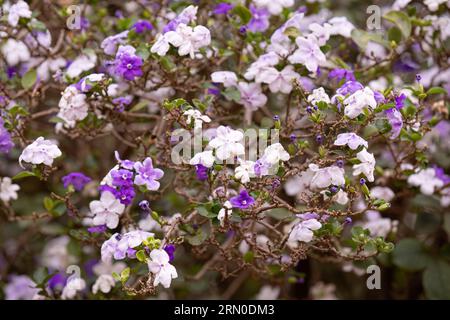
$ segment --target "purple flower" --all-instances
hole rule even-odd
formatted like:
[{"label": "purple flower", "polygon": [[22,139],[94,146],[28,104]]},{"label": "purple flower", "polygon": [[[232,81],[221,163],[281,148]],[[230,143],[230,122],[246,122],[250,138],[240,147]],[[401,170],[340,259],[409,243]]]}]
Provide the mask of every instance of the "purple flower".
[{"label": "purple flower", "polygon": [[385,113],[390,124],[392,128],[391,133],[391,139],[394,139],[398,137],[400,133],[403,126],[403,121],[401,113],[395,108],[393,108],[386,110]]},{"label": "purple flower", "polygon": [[75,189],[77,191],[81,191],[84,187],[85,185],[91,181],[91,178],[90,178],[79,172],[72,172],[62,178],[62,181],[66,190],[71,184]]},{"label": "purple flower", "polygon": [[14,146],[14,144],[12,141],[10,133],[4,128],[4,123],[3,118],[0,117],[0,152],[3,153],[9,153]]},{"label": "purple flower", "polygon": [[134,181],[135,185],[145,185],[149,191],[153,191],[158,190],[161,184],[157,181],[163,177],[164,173],[161,169],[153,168],[152,159],[148,157],[142,162],[135,162],[134,169],[136,170],[137,174]]},{"label": "purple flower", "polygon": [[51,277],[48,281],[47,283],[48,287],[52,290],[59,289],[57,290],[62,290],[66,284],[67,280],[67,278],[61,273],[57,273]]},{"label": "purple flower", "polygon": [[6,71],[6,72],[8,79],[12,79],[13,77],[17,75],[17,69],[14,67],[8,67]]},{"label": "purple flower", "polygon": [[330,72],[329,73],[329,78],[332,79],[336,78],[337,80],[338,81],[342,81],[340,80],[345,79],[348,81],[353,81],[357,80],[355,78],[352,70],[342,69],[334,69]]},{"label": "purple flower", "polygon": [[254,7],[256,6],[250,5],[250,10],[252,14],[252,18],[251,19],[247,25],[248,29],[249,30],[253,32],[262,32],[268,29],[269,25],[269,20],[270,14],[269,12],[265,7],[259,8]]},{"label": "purple flower", "polygon": [[341,87],[336,90],[336,93],[344,96],[348,94],[352,94],[359,90],[364,88],[364,86],[360,83],[356,81],[346,81]]},{"label": "purple flower", "polygon": [[107,226],[105,225],[98,225],[100,226],[96,226],[90,227],[87,229],[89,233],[103,233],[107,230]]},{"label": "purple flower", "polygon": [[242,209],[246,209],[253,205],[255,201],[253,197],[249,195],[249,193],[245,190],[244,190],[239,193],[239,195],[231,198],[230,201],[233,207]]},{"label": "purple flower", "polygon": [[204,166],[201,164],[197,164],[196,167],[196,171],[197,179],[201,181],[207,180],[208,176],[208,168]]},{"label": "purple flower", "polygon": [[404,105],[405,99],[406,101],[406,95],[402,93],[401,95],[395,97],[395,106],[397,109],[398,110],[402,109]]},{"label": "purple flower", "polygon": [[150,204],[148,200],[142,200],[139,204],[139,206],[144,212],[149,213],[150,211]]},{"label": "purple flower", "polygon": [[122,167],[128,170],[133,170],[135,162],[126,159],[124,160],[121,159],[119,154],[118,151],[115,151],[115,157],[117,161],[120,165]]},{"label": "purple flower", "polygon": [[270,164],[263,159],[258,159],[255,163],[254,167],[254,171],[256,175],[256,176],[261,177],[259,176],[267,175],[270,167]]},{"label": "purple flower", "polygon": [[137,77],[143,76],[142,66],[143,62],[142,58],[136,55],[131,55],[128,53],[124,53],[117,56],[115,63],[115,73],[120,76],[127,80],[132,81]]},{"label": "purple flower", "polygon": [[164,249],[167,253],[169,256],[169,262],[173,261],[174,259],[174,253],[176,248],[175,247],[173,244],[169,244],[165,246]]},{"label": "purple flower", "polygon": [[377,103],[378,104],[383,103],[385,102],[385,98],[382,93],[381,93],[378,91],[374,90],[373,93],[374,91],[374,97]]},{"label": "purple flower", "polygon": [[117,190],[115,194],[114,194],[116,198],[117,199],[121,202],[120,203],[127,206],[131,204],[135,196],[135,191],[133,186],[132,185],[130,186],[124,186]]},{"label": "purple flower", "polygon": [[228,14],[229,11],[233,9],[234,5],[229,3],[223,2],[218,4],[214,7],[213,12],[214,14],[219,15],[224,14]]},{"label": "purple flower", "polygon": [[124,169],[118,169],[120,170],[115,170],[111,171],[111,176],[113,180],[112,184],[117,187],[129,186],[133,184],[133,174],[131,171]]},{"label": "purple flower", "polygon": [[131,27],[134,29],[135,29],[136,33],[140,34],[143,33],[148,30],[152,30],[153,28],[152,24],[149,21],[145,20],[141,20],[137,22]]},{"label": "purple flower", "polygon": [[163,28],[163,33],[166,33],[170,31],[175,31],[175,30],[179,23],[176,19],[172,20]]},{"label": "purple flower", "polygon": [[445,184],[446,184],[450,183],[450,176],[446,175],[443,168],[441,168],[435,165],[434,167],[433,165],[435,172],[435,176],[439,179]]},{"label": "purple flower", "polygon": [[126,106],[127,106],[131,103],[132,99],[129,97],[119,97],[112,100],[113,104],[117,105],[115,109],[119,112],[123,112],[124,111]]}]

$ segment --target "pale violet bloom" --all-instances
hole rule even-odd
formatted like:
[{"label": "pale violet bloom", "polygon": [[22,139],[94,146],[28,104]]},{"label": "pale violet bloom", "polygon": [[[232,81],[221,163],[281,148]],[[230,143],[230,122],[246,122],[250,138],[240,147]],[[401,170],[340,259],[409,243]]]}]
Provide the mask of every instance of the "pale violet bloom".
[{"label": "pale violet bloom", "polygon": [[299,241],[308,243],[308,242],[312,241],[314,235],[313,231],[318,230],[322,227],[322,224],[316,219],[310,219],[302,221],[295,225],[290,234],[289,237],[288,241],[291,242]]},{"label": "pale violet bloom", "polygon": [[245,184],[245,183],[249,182],[251,177],[254,177],[255,174],[254,169],[255,162],[254,161],[250,161],[240,160],[239,164],[240,165],[235,168],[235,178],[241,181],[241,183]]},{"label": "pale violet bloom", "polygon": [[135,162],[134,167],[137,173],[133,182],[137,185],[145,185],[149,191],[154,191],[158,190],[160,186],[160,182],[156,180],[160,179],[164,176],[164,172],[161,169],[153,167],[152,158],[148,157],[142,162]]},{"label": "pale violet bloom", "polygon": [[155,287],[161,283],[164,288],[169,288],[171,284],[172,279],[178,278],[177,272],[174,266],[169,263],[169,256],[165,250],[159,249],[153,249],[150,254],[150,260],[148,261],[148,265],[149,271],[155,275],[154,284]]},{"label": "pale violet bloom", "polygon": [[238,79],[235,73],[230,71],[216,71],[211,74],[211,76],[212,82],[217,83],[222,83],[226,88],[229,87],[236,86],[237,84]]},{"label": "pale violet bloom", "polygon": [[20,188],[17,184],[12,184],[12,180],[8,177],[4,177],[2,180],[0,177],[0,199],[5,203],[7,203],[12,200],[17,200],[18,196],[17,192],[18,190],[19,192]]},{"label": "pale violet bloom", "polygon": [[394,192],[388,187],[374,186],[376,187],[371,188],[370,192],[371,196],[378,199],[382,199],[388,202],[392,200],[395,196]]},{"label": "pale violet bloom", "polygon": [[324,102],[328,104],[331,102],[329,97],[324,88],[323,87],[319,87],[319,88],[313,90],[311,94],[310,95],[309,94],[307,99],[310,104],[315,105],[319,102],[323,101]]},{"label": "pale violet bloom", "polygon": [[97,279],[92,288],[92,290],[93,294],[97,294],[99,291],[105,294],[110,292],[111,290],[115,285],[115,280],[112,275],[105,274],[101,274]]},{"label": "pale violet bloom", "polygon": [[184,24],[179,24],[175,31],[170,31],[164,34],[164,36],[168,42],[178,49],[178,54],[181,56],[187,55],[189,54],[192,59],[195,58],[195,55],[199,50],[201,48],[209,45],[211,41],[210,31],[206,27],[199,25],[193,28]]},{"label": "pale violet bloom", "polygon": [[22,62],[26,62],[30,60],[31,56],[28,47],[22,41],[18,41],[14,39],[9,38],[6,42],[1,49],[3,55],[6,61],[9,66],[15,66]]},{"label": "pale violet bloom", "polygon": [[62,292],[61,297],[62,300],[72,299],[76,296],[78,292],[84,290],[86,287],[86,283],[84,279],[77,277],[70,277],[67,282],[67,283]]},{"label": "pale violet bloom", "polygon": [[325,54],[321,51],[316,38],[311,35],[306,38],[304,37],[297,37],[296,42],[298,49],[288,58],[289,62],[294,64],[298,63],[303,64],[311,72],[316,73],[318,66],[326,62]]},{"label": "pale violet bloom", "polygon": [[256,75],[255,80],[256,82],[268,84],[270,91],[274,93],[279,92],[286,94],[290,93],[293,87],[293,79],[299,79],[300,75],[294,71],[294,67],[291,65],[287,65],[283,70],[279,71],[273,67],[267,67],[263,69],[260,73]]},{"label": "pale violet bloom", "polygon": [[194,123],[194,125],[197,129],[197,127],[201,127],[203,122],[209,123],[212,120],[206,115],[202,115],[202,113],[198,110],[192,109],[188,109],[190,110],[186,110],[183,114],[187,118],[186,120],[188,124],[192,123],[192,120]]},{"label": "pale violet bloom", "polygon": [[287,8],[293,6],[294,4],[294,0],[253,0],[253,3],[258,7],[262,7],[267,8],[269,12],[273,15],[280,15],[283,9],[283,8]]},{"label": "pale violet bloom", "polygon": [[238,87],[240,94],[240,103],[246,108],[253,111],[265,105],[267,101],[267,97],[262,93],[261,85],[258,83],[253,83],[239,82]]},{"label": "pale violet bloom", "polygon": [[[331,197],[332,200],[337,203],[341,205],[345,205],[347,204],[349,200],[348,195],[346,192],[341,189],[339,189],[339,191]],[[329,192],[326,190],[324,190],[320,193],[324,196],[324,200],[326,200],[330,198],[327,194]]]},{"label": "pale violet bloom", "polygon": [[329,26],[330,25],[329,29],[330,35],[340,35],[347,38],[350,38],[352,30],[356,28],[354,26],[351,22],[350,23],[346,17],[332,17],[328,22]]},{"label": "pale violet bloom", "polygon": [[317,39],[319,47],[320,46],[324,46],[330,37],[330,31],[331,25],[325,23],[323,26],[317,23],[313,23],[309,25],[309,29],[315,37]]},{"label": "pale violet bloom", "polygon": [[342,133],[340,134],[339,134],[334,142],[334,145],[338,146],[342,146],[347,145],[350,149],[354,150],[358,149],[359,146],[363,146],[368,149],[368,142],[356,134],[354,133]]},{"label": "pale violet bloom", "polygon": [[376,162],[373,154],[369,153],[365,148],[363,150],[357,153],[357,157],[360,162],[362,163],[353,165],[353,175],[356,176],[360,174],[364,174],[370,183],[374,181],[374,171]]},{"label": "pale violet bloom", "polygon": [[208,150],[206,151],[200,152],[194,155],[194,157],[190,160],[189,164],[193,165],[197,165],[200,164],[208,168],[212,167],[214,163],[215,159],[214,155],[212,150]]},{"label": "pale violet bloom", "polygon": [[23,151],[19,158],[19,163],[22,167],[22,162],[25,162],[37,165],[39,164],[43,164],[47,166],[52,166],[54,160],[63,154],[55,143],[49,140],[44,139],[43,137],[39,137],[31,144],[26,147]]},{"label": "pale violet bloom", "polygon": [[118,34],[110,36],[104,39],[101,44],[101,48],[103,49],[105,54],[110,55],[114,55],[117,49],[117,46],[125,43],[127,39],[129,31],[127,30]]},{"label": "pale violet bloom", "polygon": [[223,206],[220,210],[218,214],[217,218],[220,222],[220,224],[222,227],[224,226],[225,218],[229,219],[231,217],[232,213],[232,204],[228,201],[226,201]]},{"label": "pale violet bloom", "polygon": [[122,215],[125,209],[125,205],[121,204],[119,200],[109,191],[104,191],[101,196],[100,200],[92,201],[90,204],[90,210],[93,215],[94,213],[93,224],[96,225],[106,225],[110,229],[115,229],[118,225],[120,216]]},{"label": "pale violet bloom", "polygon": [[[135,250],[133,249],[142,244],[142,242],[150,237],[154,237],[154,233],[152,233],[140,230],[133,230],[122,235],[117,233],[113,234],[109,239],[102,244],[101,251],[101,258],[103,263],[107,263],[112,264],[112,259],[121,260],[127,257],[131,258],[135,258]],[[116,272],[116,270],[111,270]]]},{"label": "pale violet bloom", "polygon": [[390,232],[397,233],[398,221],[396,220],[392,220],[389,218],[383,218],[379,212],[372,210],[368,210],[365,214],[366,221],[362,224],[362,228],[369,229],[371,236],[376,237],[387,237]]},{"label": "pale violet bloom", "polygon": [[291,158],[289,154],[280,143],[274,143],[266,148],[264,151],[264,156],[265,161],[272,165],[279,163],[281,161],[287,161]]},{"label": "pale violet bloom", "polygon": [[216,131],[216,137],[209,142],[209,146],[215,149],[216,153],[216,157],[220,160],[226,160],[232,157],[241,155],[245,154],[245,150],[242,143],[244,136],[242,132],[237,130],[234,130],[228,127],[223,126],[219,126]]},{"label": "pale violet bloom", "polygon": [[310,164],[309,169],[314,172],[314,176],[312,177],[310,187],[313,189],[321,189],[329,187],[331,185],[340,186],[345,184],[344,169],[337,166],[332,166],[323,168],[319,168],[316,164]]},{"label": "pale violet bloom", "polygon": [[375,98],[374,93],[370,88],[366,87],[357,91],[345,99],[344,102],[345,107],[344,114],[351,119],[358,117],[362,113],[364,108],[368,107],[372,109],[375,109],[377,105]]},{"label": "pale violet bloom", "polygon": [[444,187],[444,182],[436,176],[436,172],[434,168],[423,169],[419,170],[415,173],[409,176],[407,182],[413,186],[420,187],[420,191],[425,195],[431,195],[438,189]]},{"label": "pale violet bloom", "polygon": [[25,275],[13,275],[9,277],[9,281],[4,287],[5,300],[32,300],[40,299],[39,293],[40,289],[36,288],[36,283],[32,279]]},{"label": "pale violet bloom", "polygon": [[10,7],[8,13],[8,22],[12,27],[16,27],[18,23],[20,18],[27,18],[27,19],[31,18],[32,14],[27,3],[24,1],[20,0],[15,4]]}]

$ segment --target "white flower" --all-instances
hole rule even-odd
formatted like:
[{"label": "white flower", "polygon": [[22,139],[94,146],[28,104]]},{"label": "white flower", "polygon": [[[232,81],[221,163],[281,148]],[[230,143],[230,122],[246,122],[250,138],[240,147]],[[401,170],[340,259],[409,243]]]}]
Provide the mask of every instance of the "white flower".
[{"label": "white flower", "polygon": [[419,187],[422,194],[428,195],[432,195],[435,191],[435,190],[440,188],[444,186],[444,182],[436,176],[436,171],[432,168],[428,168],[426,169],[422,169],[408,177],[407,181],[410,185]]},{"label": "white flower", "polygon": [[290,157],[289,153],[285,151],[284,147],[279,143],[275,143],[267,147],[264,151],[264,156],[265,161],[271,164],[276,164],[280,161],[287,161],[291,158]]},{"label": "white flower", "polygon": [[311,181],[310,187],[313,189],[321,189],[329,187],[331,185],[340,186],[345,184],[344,171],[343,169],[336,166],[332,166],[323,168],[319,168],[316,164],[310,164],[309,169],[315,173]]},{"label": "white flower", "polygon": [[352,30],[356,28],[354,26],[351,22],[350,23],[346,17],[333,17],[333,18],[328,21],[328,22],[330,26],[329,31],[331,35],[340,35],[347,38],[350,38]]},{"label": "white flower", "polygon": [[71,63],[66,72],[67,76],[71,78],[75,78],[82,74],[83,72],[88,71],[96,66],[97,57],[93,51],[89,51],[85,54],[83,54],[78,57]]},{"label": "white flower", "polygon": [[28,47],[21,41],[17,41],[11,38],[6,41],[1,50],[4,57],[5,57],[6,61],[9,66],[15,66],[21,62],[25,62],[29,60],[31,56]]},{"label": "white flower", "polygon": [[208,168],[212,167],[214,163],[215,159],[215,158],[212,151],[210,150],[206,151],[205,151],[195,154],[194,157],[190,160],[189,164],[193,165],[197,165],[200,164]]},{"label": "white flower", "polygon": [[69,236],[64,235],[53,239],[47,242],[42,253],[41,264],[46,267],[52,270],[62,270],[68,267],[69,265],[77,263],[77,258],[69,253],[68,249],[68,245],[70,241]]},{"label": "white flower", "polygon": [[216,153],[216,157],[220,160],[225,160],[235,156],[243,155],[245,152],[244,146],[241,143],[244,137],[242,132],[223,126],[219,126],[216,131],[216,137],[209,142],[209,146],[215,149]]},{"label": "white flower", "polygon": [[150,260],[148,264],[149,271],[155,274],[154,287],[161,283],[165,288],[170,288],[171,280],[178,277],[177,271],[176,271],[175,267],[169,264],[169,256],[165,250],[157,249],[153,249],[150,254]]},{"label": "white flower", "polygon": [[108,228],[112,229],[116,228],[119,222],[119,216],[123,213],[125,209],[124,205],[120,203],[110,191],[104,191],[101,196],[100,200],[92,201],[90,204],[90,211],[95,215],[93,219],[93,224],[98,226],[99,225],[105,225],[105,223]]},{"label": "white flower", "polygon": [[190,124],[194,119],[194,125],[197,129],[197,127],[201,127],[203,122],[209,123],[211,120],[208,116],[204,115],[203,116],[199,110],[192,109],[188,109],[190,110],[186,110],[183,114],[184,115],[187,117],[187,123]]},{"label": "white flower", "polygon": [[339,134],[334,142],[334,145],[339,146],[348,145],[349,149],[355,150],[360,146],[365,146],[363,147],[368,148],[368,142],[359,136],[354,133],[341,133],[343,134]]},{"label": "white flower", "polygon": [[319,88],[313,90],[311,94],[309,95],[307,99],[310,104],[315,105],[319,102],[323,101],[324,102],[329,103],[331,102],[329,97],[327,93],[325,91],[323,87],[319,87]]},{"label": "white flower", "polygon": [[225,87],[229,87],[236,86],[237,84],[238,79],[235,73],[230,71],[216,71],[218,72],[213,72],[211,75],[212,82],[217,83],[222,83]]},{"label": "white flower", "polygon": [[373,182],[374,180],[374,175],[373,175],[376,162],[374,156],[370,153],[364,148],[363,150],[357,153],[357,157],[361,162],[362,163],[353,165],[353,176],[356,176],[362,173],[366,176],[369,182]]},{"label": "white flower", "polygon": [[100,291],[105,294],[110,292],[111,290],[115,285],[115,281],[113,277],[111,275],[103,274],[98,277],[92,288],[92,292],[97,295],[98,291]]},{"label": "white flower", "polygon": [[3,202],[7,203],[11,200],[15,200],[18,198],[17,191],[21,189],[20,188],[17,184],[12,184],[12,180],[8,177],[4,177],[3,179],[0,179],[0,198]]},{"label": "white flower", "polygon": [[232,204],[228,201],[227,200],[224,204],[223,208],[221,208],[218,214],[217,218],[220,222],[220,224],[223,228],[225,219],[226,216],[228,220],[232,214]]},{"label": "white flower", "polygon": [[256,296],[255,299],[258,300],[277,300],[278,297],[280,293],[280,287],[275,287],[267,285],[263,285],[265,286],[262,286],[259,292]]},{"label": "white flower", "polygon": [[16,27],[20,18],[22,17],[25,18],[31,18],[32,14],[27,3],[21,0],[20,1],[13,5],[9,8],[8,17],[8,22],[12,27]]},{"label": "white flower", "polygon": [[267,8],[269,12],[273,15],[277,15],[281,14],[281,13],[284,7],[285,8],[290,7],[294,5],[294,0],[254,0],[253,3],[258,7],[263,7]]},{"label": "white flower", "polygon": [[347,204],[349,200],[348,195],[346,192],[341,189],[337,192],[337,193],[333,198],[335,202],[342,205],[346,205]]},{"label": "white flower", "polygon": [[45,140],[43,137],[39,137],[31,144],[26,147],[23,151],[19,158],[19,163],[22,167],[22,161],[33,164],[43,164],[47,166],[52,166],[54,159],[59,157],[63,154],[55,143],[49,140]]},{"label": "white flower", "polygon": [[84,279],[77,277],[73,277],[68,279],[68,281],[62,292],[61,297],[62,300],[73,299],[76,295],[79,290],[80,291],[84,290],[86,286],[86,283]]},{"label": "white flower", "polygon": [[176,31],[170,31],[164,34],[164,36],[170,44],[178,48],[178,55],[183,56],[189,54],[192,59],[195,58],[195,53],[201,48],[209,45],[211,41],[210,31],[206,27],[199,25],[193,28],[182,23],[177,26]]},{"label": "white flower", "polygon": [[319,230],[322,226],[322,225],[318,220],[314,219],[307,219],[309,220],[302,221],[295,225],[290,234],[289,237],[288,241],[291,242],[297,241],[306,242],[310,242],[313,238],[314,234],[313,233],[314,230]]},{"label": "white flower", "polygon": [[255,173],[254,172],[254,168],[255,162],[251,161],[246,161],[240,160],[240,164],[239,166],[235,168],[235,175],[236,179],[240,180],[244,184],[250,181],[250,177],[253,177]]},{"label": "white flower", "polygon": [[250,80],[254,79],[260,72],[267,67],[276,66],[279,62],[279,56],[275,53],[271,51],[258,57],[256,61],[251,64],[244,75],[245,79]]},{"label": "white flower", "polygon": [[62,94],[59,104],[60,111],[57,116],[66,122],[66,127],[75,127],[76,121],[80,121],[87,117],[88,113],[88,104],[86,101],[86,95],[78,91],[78,89],[73,86],[68,86]]},{"label": "white flower", "polygon": [[392,200],[395,196],[394,192],[389,188],[387,187],[375,186],[370,190],[371,196],[378,199],[382,199],[388,202]]},{"label": "white flower", "polygon": [[311,72],[316,72],[319,65],[325,63],[326,59],[325,54],[321,51],[317,41],[314,36],[310,35],[308,38],[302,37],[297,37],[296,42],[298,49],[288,58],[289,62],[294,63],[299,63],[305,65],[307,69]]},{"label": "white flower", "polygon": [[50,80],[52,75],[56,73],[61,71],[66,65],[66,61],[64,58],[60,58],[52,59],[50,58],[45,60],[36,68],[37,74],[39,79],[43,81],[48,81]]},{"label": "white flower", "polygon": [[444,3],[448,1],[449,0],[424,0],[424,4],[428,7],[429,10],[433,12],[438,10],[439,6]]},{"label": "white flower", "polygon": [[323,25],[323,26],[317,23],[313,23],[309,25],[309,29],[315,37],[317,39],[319,47],[320,46],[324,46],[330,37],[330,31],[331,25],[327,24],[327,23]]},{"label": "white flower", "polygon": [[348,97],[344,101],[345,109],[344,111],[345,115],[351,119],[353,119],[360,115],[365,107],[369,107],[373,109],[376,108],[377,104],[374,96],[374,92],[368,87],[357,91]]},{"label": "white flower", "polygon": [[392,220],[389,218],[383,218],[378,211],[370,210],[365,213],[367,221],[362,224],[363,228],[369,229],[371,236],[376,237],[385,237],[391,232],[397,232],[398,222],[397,220]]},{"label": "white flower", "polygon": [[240,94],[240,103],[250,110],[256,110],[261,107],[265,105],[267,101],[267,97],[262,93],[261,87],[259,83],[253,83],[239,82],[238,87]]},{"label": "white flower", "polygon": [[293,70],[295,68],[291,65],[287,65],[282,71],[278,71],[275,67],[267,67],[263,69],[260,73],[256,75],[255,81],[260,83],[264,83],[269,84],[269,88],[272,93],[281,92],[287,94],[291,92],[293,85],[293,80],[297,79],[301,76]]},{"label": "white flower", "polygon": [[155,53],[161,56],[165,56],[170,48],[170,45],[168,39],[165,35],[161,34],[159,34],[156,39],[156,41],[151,48],[150,52]]}]

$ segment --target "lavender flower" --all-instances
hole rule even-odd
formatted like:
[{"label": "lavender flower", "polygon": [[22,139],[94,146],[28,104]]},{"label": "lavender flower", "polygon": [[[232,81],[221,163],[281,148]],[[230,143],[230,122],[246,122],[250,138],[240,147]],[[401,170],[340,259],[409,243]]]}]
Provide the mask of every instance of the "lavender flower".
[{"label": "lavender flower", "polygon": [[402,109],[404,105],[404,103],[406,99],[406,95],[404,94],[400,94],[402,95],[397,96],[394,98],[395,102],[395,106],[397,109],[398,110]]},{"label": "lavender flower", "polygon": [[265,8],[264,7],[260,8],[258,8],[252,5],[250,5],[250,10],[252,14],[252,18],[251,19],[247,25],[248,30],[252,31],[253,32],[263,32],[268,29],[269,25],[269,21],[270,15],[269,11]]},{"label": "lavender flower", "polygon": [[10,134],[5,128],[3,119],[0,116],[0,152],[3,153],[9,153],[14,146],[14,144],[12,141]]},{"label": "lavender flower", "polygon": [[135,32],[139,34],[143,33],[148,30],[152,30],[153,28],[153,26],[149,21],[145,20],[141,20],[137,22],[131,27],[135,30]]},{"label": "lavender flower", "polygon": [[342,81],[340,80],[345,79],[348,81],[353,81],[357,80],[355,78],[352,70],[342,69],[333,69],[328,75],[330,79],[332,79],[336,78],[337,80],[338,81]]},{"label": "lavender flower", "polygon": [[75,189],[77,191],[81,191],[87,183],[91,182],[92,179],[79,172],[72,172],[62,178],[62,181],[66,190],[71,184]]},{"label": "lavender flower", "polygon": [[255,201],[253,197],[249,195],[249,193],[245,190],[244,190],[239,193],[239,195],[231,198],[230,201],[233,207],[242,209],[246,209],[253,205]]},{"label": "lavender flower", "polygon": [[174,253],[176,248],[175,247],[173,244],[169,244],[165,246],[164,249],[167,253],[169,256],[169,262],[173,261],[174,259]]},{"label": "lavender flower", "polygon": [[165,173],[161,169],[153,168],[152,159],[148,157],[142,162],[137,162],[134,167],[137,173],[135,178],[134,183],[138,185],[145,185],[149,191],[154,191],[159,189],[160,184],[157,180],[161,179]]},{"label": "lavender flower", "polygon": [[391,133],[391,139],[394,139],[398,137],[400,133],[403,126],[403,119],[401,114],[396,108],[393,108],[386,110],[385,113],[390,124],[392,128]]},{"label": "lavender flower", "polygon": [[201,181],[207,180],[208,176],[208,168],[204,166],[201,164],[197,164],[196,167],[196,171],[197,179]]},{"label": "lavender flower", "polygon": [[229,3],[223,2],[216,5],[213,10],[213,14],[218,15],[224,14],[228,14],[228,12],[234,8],[234,5]]},{"label": "lavender flower", "polygon": [[87,229],[89,233],[103,233],[107,230],[107,226],[105,225],[98,225],[100,226],[96,226],[90,227]]},{"label": "lavender flower", "polygon": [[360,83],[356,81],[347,81],[339,88],[336,91],[337,94],[342,95],[344,96],[348,94],[352,94],[359,90],[364,89],[364,86]]},{"label": "lavender flower", "polygon": [[115,108],[117,112],[122,112],[124,111],[126,106],[127,106],[131,103],[132,99],[128,97],[119,97],[112,100],[113,104],[117,106]]}]

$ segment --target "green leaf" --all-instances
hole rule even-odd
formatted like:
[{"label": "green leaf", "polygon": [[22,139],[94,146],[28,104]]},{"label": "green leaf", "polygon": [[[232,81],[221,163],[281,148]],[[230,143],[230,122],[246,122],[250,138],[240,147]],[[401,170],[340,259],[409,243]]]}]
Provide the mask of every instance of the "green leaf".
[{"label": "green leaf", "polygon": [[35,69],[31,69],[22,77],[21,82],[22,86],[24,89],[28,89],[32,87],[35,83],[37,78],[37,74]]},{"label": "green leaf", "polygon": [[150,55],[150,53],[149,49],[146,44],[141,44],[136,50],[136,55],[140,56],[144,61],[148,59]]},{"label": "green leaf", "polygon": [[447,90],[441,87],[433,87],[429,89],[426,93],[427,95],[440,94],[447,94]]},{"label": "green leaf", "polygon": [[352,39],[360,48],[365,49],[369,41],[375,42],[380,44],[389,49],[390,48],[390,44],[388,40],[383,39],[381,35],[374,33],[370,33],[360,29],[354,29],[351,33]]},{"label": "green leaf", "polygon": [[409,37],[411,33],[412,26],[411,25],[411,21],[407,14],[401,11],[391,11],[384,15],[385,19],[395,24],[400,30],[402,34],[405,39]]},{"label": "green leaf", "polygon": [[54,203],[52,199],[53,198],[47,197],[45,197],[43,201],[44,208],[49,212],[51,212],[52,211],[54,207]]},{"label": "green leaf", "polygon": [[234,102],[239,102],[240,100],[240,93],[238,89],[234,87],[230,87],[221,93],[225,96],[226,99],[236,101]]},{"label": "green leaf", "polygon": [[144,262],[145,262],[147,258],[146,259],[145,251],[143,250],[139,250],[138,252],[137,250],[136,257],[139,260],[137,261]]},{"label": "green leaf", "polygon": [[450,265],[442,260],[438,259],[431,262],[423,274],[423,278],[422,280],[426,295],[429,299],[450,300]]},{"label": "green leaf", "polygon": [[430,256],[429,256],[421,242],[416,239],[408,238],[402,240],[397,244],[393,253],[393,263],[397,266],[406,270],[411,271],[418,271],[424,269],[430,261]]},{"label": "green leaf", "polygon": [[129,267],[126,268],[122,271],[120,275],[121,281],[123,283],[125,283],[128,279],[130,275],[130,271],[131,271]]},{"label": "green leaf", "polygon": [[231,12],[239,16],[241,20],[241,24],[245,25],[246,24],[249,22],[252,17],[252,15],[249,9],[242,5],[238,5],[234,7]]},{"label": "green leaf", "polygon": [[395,27],[390,28],[388,32],[388,39],[391,41],[395,41],[396,43],[400,43],[401,41],[402,35],[401,30],[397,27],[393,26]]},{"label": "green leaf", "polygon": [[28,171],[24,171],[22,172],[21,172],[13,177],[12,180],[17,180],[22,179],[28,177],[36,177],[36,174],[32,172]]},{"label": "green leaf", "polygon": [[209,218],[215,218],[217,215],[209,211],[206,207],[202,206],[200,206],[196,208],[198,213],[202,216]]}]

